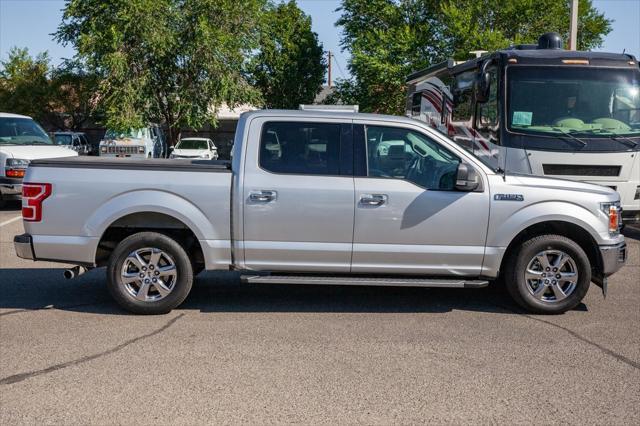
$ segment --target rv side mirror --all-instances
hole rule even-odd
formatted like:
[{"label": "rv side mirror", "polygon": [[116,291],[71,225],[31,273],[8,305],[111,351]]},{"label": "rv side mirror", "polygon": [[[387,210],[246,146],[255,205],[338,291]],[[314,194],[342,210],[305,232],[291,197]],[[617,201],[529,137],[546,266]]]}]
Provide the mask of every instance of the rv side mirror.
[{"label": "rv side mirror", "polygon": [[482,71],[476,76],[475,87],[475,98],[478,103],[483,103],[487,102],[489,98],[491,79],[490,72]]},{"label": "rv side mirror", "polygon": [[470,192],[475,190],[479,187],[480,181],[479,175],[474,168],[469,166],[466,164],[461,162],[458,166],[457,171],[455,188],[460,191]]}]

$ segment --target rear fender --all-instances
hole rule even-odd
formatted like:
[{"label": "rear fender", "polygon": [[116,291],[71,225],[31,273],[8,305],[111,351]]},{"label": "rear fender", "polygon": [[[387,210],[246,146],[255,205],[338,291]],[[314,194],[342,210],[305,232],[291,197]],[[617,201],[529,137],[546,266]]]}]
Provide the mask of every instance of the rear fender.
[{"label": "rear fender", "polygon": [[160,190],[140,190],[118,195],[112,198],[105,203],[90,216],[85,225],[85,235],[101,237],[108,227],[118,219],[133,213],[152,212],[162,213],[179,220],[192,230],[199,240],[213,240],[222,239],[224,231],[215,229],[211,222],[199,208],[189,201],[173,193]]}]

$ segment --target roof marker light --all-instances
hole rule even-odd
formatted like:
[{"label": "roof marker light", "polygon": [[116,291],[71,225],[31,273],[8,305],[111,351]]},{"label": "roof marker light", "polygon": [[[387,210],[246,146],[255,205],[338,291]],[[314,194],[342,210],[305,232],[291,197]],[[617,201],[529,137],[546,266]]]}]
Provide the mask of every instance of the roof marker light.
[{"label": "roof marker light", "polygon": [[578,64],[589,65],[589,60],[587,59],[564,59],[561,61],[565,64]]}]

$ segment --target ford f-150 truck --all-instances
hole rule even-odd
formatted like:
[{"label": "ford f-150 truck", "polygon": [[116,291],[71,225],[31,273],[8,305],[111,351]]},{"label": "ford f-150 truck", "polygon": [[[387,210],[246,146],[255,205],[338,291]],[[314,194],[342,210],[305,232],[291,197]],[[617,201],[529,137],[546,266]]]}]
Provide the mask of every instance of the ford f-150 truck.
[{"label": "ford f-150 truck", "polygon": [[533,313],[561,313],[578,305],[593,282],[606,290],[607,278],[625,263],[626,247],[620,228],[619,194],[609,188],[580,182],[523,175],[510,175],[493,169],[437,131],[413,119],[388,116],[337,112],[264,110],[244,113],[238,123],[232,163],[204,160],[173,160],[57,159],[32,161],[22,190],[25,234],[14,237],[15,250],[21,258],[55,261],[79,265],[65,272],[70,277],[92,267],[106,266],[108,291],[123,308],[136,313],[166,313],[183,302],[191,288],[194,275],[203,270],[239,270],[245,283],[271,283],[408,286],[477,288],[501,277],[514,300]]}]

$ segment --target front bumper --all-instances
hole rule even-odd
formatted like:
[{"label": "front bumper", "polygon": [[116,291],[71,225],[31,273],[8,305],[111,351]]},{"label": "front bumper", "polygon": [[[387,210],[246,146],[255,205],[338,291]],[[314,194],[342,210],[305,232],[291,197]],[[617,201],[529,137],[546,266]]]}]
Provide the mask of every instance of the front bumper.
[{"label": "front bumper", "polygon": [[601,272],[603,277],[607,277],[615,273],[623,266],[626,261],[627,254],[626,247],[626,243],[623,242],[616,245],[599,246],[602,262],[602,270]]},{"label": "front bumper", "polygon": [[31,260],[35,260],[35,257],[33,249],[33,244],[31,235],[27,234],[23,234],[14,236],[14,246],[17,256],[21,258]]},{"label": "front bumper", "polygon": [[134,153],[136,154],[118,153],[104,153],[100,152],[99,156],[101,157],[114,158],[126,158],[141,159],[145,159],[147,158],[147,154],[142,154]]}]

